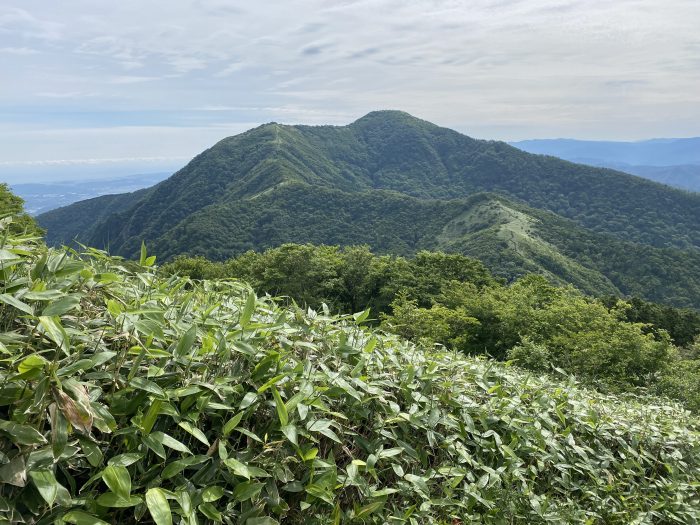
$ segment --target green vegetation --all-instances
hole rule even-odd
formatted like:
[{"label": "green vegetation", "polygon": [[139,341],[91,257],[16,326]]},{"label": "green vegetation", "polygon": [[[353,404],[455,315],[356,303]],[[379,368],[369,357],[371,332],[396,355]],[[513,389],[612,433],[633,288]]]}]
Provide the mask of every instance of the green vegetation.
[{"label": "green vegetation", "polygon": [[250,250],[262,250],[286,243],[368,245],[377,253],[412,255],[422,250],[439,250],[477,256],[498,276],[510,279],[537,272],[556,284],[570,283],[592,295],[633,295],[678,306],[700,308],[700,197],[617,172],[570,163],[550,157],[531,155],[499,142],[479,141],[398,112],[374,112],[347,126],[288,126],[272,123],[223,140],[204,152],[168,180],[137,194],[102,197],[43,214],[38,220],[47,230],[50,245],[77,240],[128,257],[136,257],[143,240],[166,261],[182,254],[224,261]]},{"label": "green vegetation", "polygon": [[70,243],[76,239],[83,237],[83,233],[89,231],[97,223],[113,214],[128,210],[135,200],[145,197],[153,189],[147,188],[130,193],[111,195],[105,195],[76,203],[49,211],[41,215],[38,220],[43,224],[50,225],[51,233],[47,233],[47,241],[54,239],[61,239],[61,242]]},{"label": "green vegetation", "polygon": [[6,183],[0,183],[0,222],[5,225],[5,231],[11,234],[20,234],[25,233],[33,235],[40,235],[44,233],[42,229],[37,224],[33,218],[24,212],[24,203],[22,199],[10,192]]},{"label": "green vegetation", "polygon": [[471,355],[485,355],[500,360],[511,360],[526,368],[542,373],[560,368],[602,391],[635,391],[642,388],[680,400],[693,410],[700,410],[700,391],[692,386],[700,383],[700,355],[695,346],[700,329],[700,314],[632,299],[629,303],[610,296],[601,300],[588,297],[571,287],[556,287],[540,276],[529,275],[507,285],[492,276],[481,262],[466,256],[423,251],[414,257],[376,256],[366,247],[337,247],[288,244],[259,253],[251,251],[225,262],[212,262],[202,258],[178,258],[162,267],[164,273],[186,275],[198,279],[239,278],[251,283],[258,292],[292,298],[297,304],[319,308],[324,304],[337,313],[369,309],[384,328],[427,347],[437,344]]},{"label": "green vegetation", "polygon": [[[670,335],[675,344],[681,347],[687,347],[700,340],[700,311],[689,309],[681,309],[649,302],[636,297],[626,300],[627,306],[621,311],[625,320],[631,322],[648,324],[651,333],[658,333],[658,329],[663,329]],[[609,307],[613,307],[618,303],[619,299],[615,297],[603,297],[602,302]]]},{"label": "green vegetation", "polygon": [[[284,307],[271,298],[260,298],[238,280],[195,281],[179,276],[161,277],[143,248],[138,264],[114,259],[95,249],[79,254],[47,248],[29,235],[9,234],[3,240],[0,351],[0,522],[96,524],[133,522],[163,524],[223,523],[251,525],[356,523],[360,524],[573,523],[610,524],[647,523],[696,523],[700,517],[700,421],[678,407],[646,397],[603,395],[569,382],[536,377],[507,366],[445,350],[424,348],[367,327],[367,312],[337,317],[326,312]],[[421,254],[433,271],[414,277],[430,296],[434,273],[443,272],[475,289],[501,291],[478,263],[454,256]],[[538,278],[517,285],[524,297],[535,287],[538,302],[553,293],[552,305],[571,291],[557,291]],[[525,301],[529,314],[543,322],[533,301]],[[347,249],[344,257],[363,258],[364,249]],[[326,257],[338,256],[324,248]]]}]

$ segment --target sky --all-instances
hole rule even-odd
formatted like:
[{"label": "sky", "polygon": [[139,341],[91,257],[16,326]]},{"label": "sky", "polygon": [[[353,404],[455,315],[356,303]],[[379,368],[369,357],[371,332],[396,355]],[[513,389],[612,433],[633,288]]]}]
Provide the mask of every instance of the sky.
[{"label": "sky", "polygon": [[268,0],[260,2],[219,0],[121,0],[112,3],[89,0],[1,0],[0,13],[0,180],[11,182],[174,170],[219,140],[265,122],[344,125],[375,109],[399,109],[474,137],[505,140],[564,137],[597,140],[629,140],[700,135],[700,0]]}]

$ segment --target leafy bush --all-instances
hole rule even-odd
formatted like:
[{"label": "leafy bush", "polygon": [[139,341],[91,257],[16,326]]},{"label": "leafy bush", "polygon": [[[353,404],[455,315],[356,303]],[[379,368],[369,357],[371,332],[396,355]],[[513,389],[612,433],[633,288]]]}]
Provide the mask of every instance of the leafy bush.
[{"label": "leafy bush", "polygon": [[552,358],[548,350],[544,345],[535,343],[527,337],[524,337],[522,343],[515,346],[508,351],[508,359],[514,362],[520,367],[539,372],[548,372],[552,364]]},{"label": "leafy bush", "polygon": [[42,235],[44,232],[37,224],[33,218],[24,212],[24,203],[23,199],[13,194],[9,189],[6,183],[0,183],[0,219],[6,219],[5,224],[5,229],[9,229],[13,234],[20,234],[25,233],[35,235]]},{"label": "leafy bush", "polygon": [[[599,388],[618,391],[646,388],[684,402],[695,411],[700,409],[693,384],[700,380],[698,353],[683,355],[685,360],[677,367],[678,355],[669,338],[689,348],[695,334],[700,332],[700,318],[696,312],[652,304],[635,299],[627,303],[616,298],[592,299],[571,288],[554,286],[542,277],[526,276],[508,285],[498,282],[479,261],[460,255],[424,251],[411,258],[374,255],[367,247],[336,247],[288,244],[260,253],[251,251],[223,263],[210,262],[202,258],[180,258],[160,268],[167,274],[180,273],[196,278],[238,277],[248,282],[258,291],[287,296],[303,306],[319,307],[324,302],[335,312],[357,311],[370,307],[374,318],[384,320],[383,328],[423,345],[431,346],[436,343],[474,355],[484,354],[500,360],[512,359],[522,367],[541,372],[558,367]],[[684,368],[690,375],[674,377],[678,368]]]},{"label": "leafy bush", "polygon": [[700,423],[679,407],[599,394],[574,385],[530,377],[506,366],[453,353],[424,351],[398,338],[363,327],[367,313],[341,317],[281,307],[271,298],[257,298],[248,286],[234,281],[195,282],[179,277],[160,278],[145,252],[138,267],[91,250],[81,256],[37,245],[28,237],[9,235],[0,251],[2,266],[0,308],[0,523],[75,524],[130,523],[328,524],[605,523],[696,523],[700,517]]}]

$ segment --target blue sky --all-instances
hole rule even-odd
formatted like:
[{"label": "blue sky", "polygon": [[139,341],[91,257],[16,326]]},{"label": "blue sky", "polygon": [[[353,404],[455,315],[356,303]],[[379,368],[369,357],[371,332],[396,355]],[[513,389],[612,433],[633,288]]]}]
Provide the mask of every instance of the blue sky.
[{"label": "blue sky", "polygon": [[588,139],[631,140],[655,137],[700,135],[700,12],[698,0],[295,0],[255,2],[204,0],[96,2],[92,0],[5,0],[0,8],[0,179],[34,179],[174,169],[218,140],[264,122],[345,124],[374,109],[395,108],[478,137],[510,140],[562,136]]}]

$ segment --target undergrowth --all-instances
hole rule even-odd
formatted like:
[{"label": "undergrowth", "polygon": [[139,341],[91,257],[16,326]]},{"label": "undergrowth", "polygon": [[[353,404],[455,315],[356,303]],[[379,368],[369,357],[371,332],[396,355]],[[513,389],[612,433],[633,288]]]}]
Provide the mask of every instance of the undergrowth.
[{"label": "undergrowth", "polygon": [[556,383],[492,362],[423,348],[364,326],[368,312],[344,316],[280,306],[273,298],[258,296],[239,281],[194,281],[174,276],[162,278],[144,249],[138,266],[90,249],[83,253],[45,248],[38,238],[7,233],[6,219],[0,267],[0,523],[64,524],[139,523],[317,524],[618,523],[697,523],[700,512],[700,444],[698,420],[679,407],[641,398],[608,396],[582,388],[570,380]]}]

